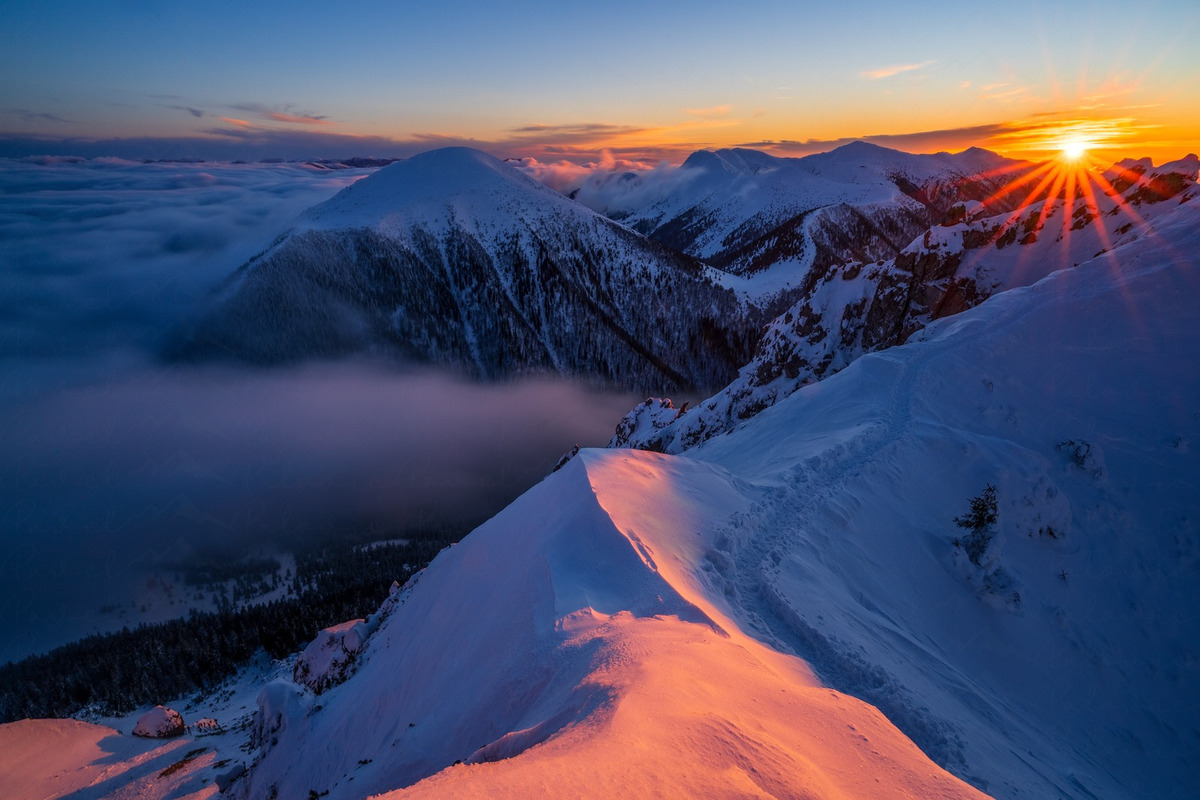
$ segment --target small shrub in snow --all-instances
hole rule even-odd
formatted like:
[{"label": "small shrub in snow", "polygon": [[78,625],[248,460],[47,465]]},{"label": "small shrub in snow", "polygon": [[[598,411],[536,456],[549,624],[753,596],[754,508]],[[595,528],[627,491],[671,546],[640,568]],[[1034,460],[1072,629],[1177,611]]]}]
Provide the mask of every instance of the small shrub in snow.
[{"label": "small shrub in snow", "polygon": [[997,520],[996,488],[989,483],[981,494],[971,499],[969,512],[954,519],[955,524],[970,532],[954,541],[955,546],[963,549],[972,563],[978,566],[995,534],[993,527]]},{"label": "small shrub in snow", "polygon": [[1105,473],[1105,465],[1101,451],[1089,442],[1084,440],[1069,439],[1058,443],[1055,448],[1063,453],[1074,466],[1098,479],[1103,477]]}]

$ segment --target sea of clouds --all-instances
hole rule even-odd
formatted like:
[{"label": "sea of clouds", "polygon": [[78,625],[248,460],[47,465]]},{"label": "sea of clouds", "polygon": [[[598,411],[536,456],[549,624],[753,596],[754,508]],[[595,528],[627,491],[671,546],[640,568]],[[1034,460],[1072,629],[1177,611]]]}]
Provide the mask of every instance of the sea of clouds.
[{"label": "sea of clouds", "polygon": [[161,363],[157,355],[171,330],[239,266],[285,231],[297,214],[371,171],[326,169],[300,164],[154,163],[40,158],[0,161],[0,439],[0,629],[5,633],[0,662],[75,638],[97,624],[89,609],[129,596],[132,587],[160,566],[201,553],[234,553],[263,544],[283,549],[299,540],[353,527],[392,536],[420,527],[476,525],[541,478],[572,444],[602,445],[634,397],[599,392],[549,377],[488,386],[440,370],[365,362],[312,363],[285,369],[254,370],[232,365],[189,367]]}]

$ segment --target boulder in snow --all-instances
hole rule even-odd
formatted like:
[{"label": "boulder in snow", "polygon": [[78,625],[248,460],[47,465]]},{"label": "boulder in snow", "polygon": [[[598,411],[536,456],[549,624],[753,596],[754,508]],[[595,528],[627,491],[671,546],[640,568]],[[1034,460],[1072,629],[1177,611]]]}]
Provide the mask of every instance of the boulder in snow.
[{"label": "boulder in snow", "polygon": [[138,720],[133,731],[133,735],[151,738],[169,738],[182,735],[185,731],[185,727],[183,719],[179,712],[161,705],[157,706],[143,714]]},{"label": "boulder in snow", "polygon": [[368,632],[364,630],[364,620],[358,619],[334,625],[319,632],[317,636],[305,649],[296,663],[293,674],[294,680],[318,694],[344,681],[353,671],[357,655],[361,649]]}]

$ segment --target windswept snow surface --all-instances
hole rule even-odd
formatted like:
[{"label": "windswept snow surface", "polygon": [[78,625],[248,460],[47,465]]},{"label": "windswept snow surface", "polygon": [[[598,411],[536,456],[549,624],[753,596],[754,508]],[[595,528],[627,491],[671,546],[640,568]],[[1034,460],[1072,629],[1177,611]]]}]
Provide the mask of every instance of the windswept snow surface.
[{"label": "windswept snow surface", "polygon": [[[927,328],[920,341],[865,356],[837,375],[800,390],[735,431],[678,456],[619,450],[587,450],[440,557],[397,596],[397,607],[368,641],[356,674],[318,699],[292,684],[276,683],[263,696],[265,727],[258,762],[237,786],[243,798],[328,791],[330,796],[674,796],[923,797],[979,796],[933,761],[996,797],[1195,797],[1200,756],[1200,599],[1196,590],[1200,557],[1200,386],[1199,273],[1200,214],[1185,204],[1140,239],[1078,269],[1062,271]],[[976,566],[953,543],[964,532],[952,522],[989,483],[997,488],[999,519],[994,540]]]},{"label": "windswept snow surface", "polygon": [[[929,326],[919,342],[864,357],[842,373],[803,389],[739,430],[690,452],[763,486],[767,494],[752,513],[753,530],[731,538],[722,556],[733,564],[725,591],[739,597],[753,632],[807,658],[826,681],[878,705],[940,763],[1000,797],[1195,797],[1200,788],[1200,591],[1200,462],[1194,445],[1200,435],[1200,334],[1195,323],[1200,282],[1200,212],[1189,203],[1156,224],[1155,233],[1076,270],[1058,272],[1033,286],[1000,294],[978,308]],[[964,532],[951,522],[989,482],[998,488],[999,534],[980,567],[971,566],[951,541]]]},{"label": "windswept snow surface", "polygon": [[704,557],[724,530],[748,510],[753,489],[715,465],[637,452],[588,450],[441,557],[408,588],[404,600],[370,640],[357,674],[317,699],[277,683],[267,691],[265,756],[240,787],[245,797],[297,796],[311,789],[338,797],[358,797],[406,786],[392,797],[840,796],[974,797],[976,792],[936,767],[874,708],[820,685],[802,660],[779,653],[740,631],[724,598],[710,592]]}]

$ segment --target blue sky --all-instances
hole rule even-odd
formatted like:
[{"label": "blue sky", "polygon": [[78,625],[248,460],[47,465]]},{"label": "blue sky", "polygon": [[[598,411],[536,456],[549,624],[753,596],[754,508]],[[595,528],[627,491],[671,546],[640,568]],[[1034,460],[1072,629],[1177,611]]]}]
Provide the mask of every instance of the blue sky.
[{"label": "blue sky", "polygon": [[1022,131],[1036,120],[1085,117],[1119,119],[1125,141],[1182,156],[1200,128],[1199,4],[1177,0],[1147,4],[1019,2],[1006,4],[846,2],[810,9],[799,3],[616,2],[605,5],[533,2],[352,3],[339,9],[319,3],[10,2],[0,13],[0,154],[16,143],[104,140],[110,149],[146,147],[145,140],[185,142],[199,154],[309,149],[312,156],[403,154],[442,142],[472,142],[504,154],[587,160],[606,150],[630,157],[678,159],[698,147],[756,144],[785,153],[828,148],[822,144],[875,135],[940,134],[889,142],[908,149],[960,149],[972,143],[1017,151],[1026,143],[994,138],[999,129]]}]

